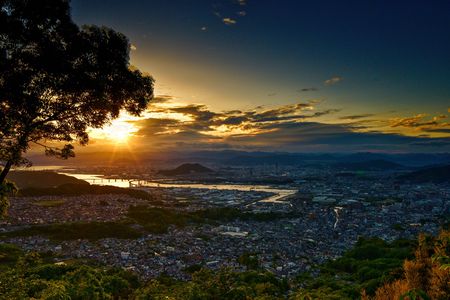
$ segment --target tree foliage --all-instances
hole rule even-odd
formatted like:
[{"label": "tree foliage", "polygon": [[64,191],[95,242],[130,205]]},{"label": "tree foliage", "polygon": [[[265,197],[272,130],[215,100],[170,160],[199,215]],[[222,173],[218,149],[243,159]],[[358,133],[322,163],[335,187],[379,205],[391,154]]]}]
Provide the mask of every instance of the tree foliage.
[{"label": "tree foliage", "polygon": [[0,299],[114,299],[128,299],[132,292],[139,287],[139,282],[136,276],[119,269],[103,268],[75,263],[67,265],[63,264],[58,265],[50,263],[44,263],[37,253],[29,253],[19,259],[14,268],[12,268],[0,273]]},{"label": "tree foliage", "polygon": [[387,282],[377,290],[373,300],[393,300],[402,299],[406,300],[419,299],[428,300],[426,299],[439,300],[449,299],[450,293],[450,270],[446,266],[446,262],[450,254],[450,232],[443,230],[436,239],[432,239],[423,235],[419,236],[419,244],[415,252],[415,258],[412,260],[405,260],[403,267],[403,277],[392,282]]},{"label": "tree foliage", "polygon": [[[46,154],[66,158],[74,156],[73,143],[87,144],[89,139],[87,128],[100,128],[118,116],[122,109],[136,116],[143,111],[153,96],[153,79],[129,67],[130,43],[124,35],[106,27],[88,26],[80,27],[71,20],[69,0],[45,0],[39,1],[17,0],[0,0],[0,160],[4,165],[0,178],[1,183],[12,166],[28,163],[23,155],[33,143],[44,147]],[[67,143],[62,147],[56,147],[62,143]]]},{"label": "tree foliage", "polygon": [[9,196],[14,194],[17,192],[17,188],[15,184],[6,180],[4,182],[0,183],[0,219],[7,214],[7,210],[9,207],[9,203],[8,198]]}]

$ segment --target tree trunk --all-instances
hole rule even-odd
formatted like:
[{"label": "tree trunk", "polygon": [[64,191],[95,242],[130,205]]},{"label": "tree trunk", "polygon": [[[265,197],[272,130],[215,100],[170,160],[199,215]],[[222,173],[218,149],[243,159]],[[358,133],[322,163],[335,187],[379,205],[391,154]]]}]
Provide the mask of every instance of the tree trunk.
[{"label": "tree trunk", "polygon": [[0,184],[3,184],[6,178],[6,177],[12,166],[12,162],[9,160],[8,160],[5,165],[3,169],[0,174]]}]

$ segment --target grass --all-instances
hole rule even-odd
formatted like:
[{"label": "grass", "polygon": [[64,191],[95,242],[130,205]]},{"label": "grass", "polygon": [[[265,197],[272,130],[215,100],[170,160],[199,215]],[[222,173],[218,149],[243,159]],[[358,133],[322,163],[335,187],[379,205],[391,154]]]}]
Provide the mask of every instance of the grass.
[{"label": "grass", "polygon": [[65,200],[46,200],[42,201],[39,201],[32,203],[39,206],[48,208],[53,207],[57,207],[63,205],[65,202]]},{"label": "grass", "polygon": [[142,233],[126,224],[113,222],[91,222],[89,223],[71,223],[55,224],[40,226],[32,226],[27,228],[0,234],[1,238],[21,237],[38,236],[43,236],[55,241],[72,240],[83,239],[92,240],[96,240],[105,238],[134,239],[141,237]]}]

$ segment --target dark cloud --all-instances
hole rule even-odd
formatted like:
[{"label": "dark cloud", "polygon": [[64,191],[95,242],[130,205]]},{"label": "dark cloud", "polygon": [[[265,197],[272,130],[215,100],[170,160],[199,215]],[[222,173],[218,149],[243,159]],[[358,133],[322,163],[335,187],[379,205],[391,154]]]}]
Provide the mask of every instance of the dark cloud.
[{"label": "dark cloud", "polygon": [[440,128],[438,129],[424,129],[423,131],[431,133],[445,133],[450,134],[450,128]]},{"label": "dark cloud", "polygon": [[249,121],[248,117],[244,116],[230,116],[232,117],[228,117],[222,121],[222,124],[227,125],[239,125],[243,123],[244,122]]},{"label": "dark cloud", "polygon": [[260,145],[260,147],[268,149],[282,149],[285,151],[309,151],[315,149],[319,151],[357,151],[379,149],[387,151],[396,151],[394,150],[410,151],[413,146],[419,151],[422,147],[426,146],[427,148],[449,146],[450,140],[436,140],[428,138],[403,136],[399,134],[390,134],[378,132],[355,132],[353,127],[340,124],[326,124],[314,122],[291,122],[280,124],[269,124],[263,128],[272,130],[253,136],[234,136],[227,139],[228,143],[248,143],[251,145]]},{"label": "dark cloud", "polygon": [[170,95],[157,95],[151,100],[151,104],[155,104],[164,103],[174,99],[174,97]]},{"label": "dark cloud", "polygon": [[232,110],[228,111],[224,111],[223,114],[228,115],[233,115],[240,114],[244,113],[240,110]]},{"label": "dark cloud", "polygon": [[306,116],[306,118],[313,118],[322,116],[339,112],[342,111],[339,109],[327,109],[327,110],[316,112],[314,114]]},{"label": "dark cloud", "polygon": [[307,92],[318,91],[318,89],[314,87],[311,87],[307,88],[303,88],[298,90],[298,92]]},{"label": "dark cloud", "polygon": [[146,136],[146,137],[155,135],[162,134],[178,129],[181,124],[180,122],[174,119],[166,119],[149,118],[136,121],[131,121],[129,122],[135,125],[139,128],[137,135],[139,136]]},{"label": "dark cloud", "polygon": [[432,117],[430,117],[425,114],[419,114],[411,117],[397,118],[391,119],[390,126],[394,128],[399,127],[414,128],[426,130],[433,129],[437,129],[450,128],[450,124],[443,121],[448,117],[445,115],[439,115]]},{"label": "dark cloud", "polygon": [[362,114],[360,115],[350,115],[341,117],[338,119],[345,120],[355,120],[371,117],[375,115],[373,114]]},{"label": "dark cloud", "polygon": [[260,112],[251,111],[246,113],[248,117],[252,119],[252,121],[259,122],[273,121],[286,119],[287,116],[289,119],[298,117],[299,118],[304,119],[303,111],[313,109],[313,104],[309,103],[296,103],[298,104],[285,105],[277,108],[264,111]]},{"label": "dark cloud", "polygon": [[[449,138],[433,138],[426,135],[412,137],[399,134],[382,132],[375,130],[371,123],[377,121],[364,119],[375,115],[372,114],[350,115],[339,118],[354,121],[337,124],[327,124],[313,121],[317,118],[341,111],[334,108],[320,109],[320,102],[311,101],[285,105],[269,109],[261,107],[250,110],[234,110],[219,112],[211,111],[207,106],[199,104],[162,108],[157,112],[162,112],[169,116],[163,119],[151,118],[132,122],[141,129],[135,134],[156,147],[175,147],[179,145],[201,149],[238,149],[259,150],[308,151],[367,151],[374,150],[401,151],[422,150],[430,151],[450,149]],[[427,119],[420,115],[413,118],[395,119],[399,126],[438,123],[445,119],[439,116]],[[449,133],[449,128],[426,128],[423,133]],[[172,120],[169,114],[174,114]]]},{"label": "dark cloud", "polygon": [[173,112],[184,114],[188,115],[192,117],[197,121],[199,121],[206,122],[211,121],[216,117],[222,115],[213,112],[209,110],[208,109],[205,105],[189,105],[187,106],[170,108],[169,110]]}]

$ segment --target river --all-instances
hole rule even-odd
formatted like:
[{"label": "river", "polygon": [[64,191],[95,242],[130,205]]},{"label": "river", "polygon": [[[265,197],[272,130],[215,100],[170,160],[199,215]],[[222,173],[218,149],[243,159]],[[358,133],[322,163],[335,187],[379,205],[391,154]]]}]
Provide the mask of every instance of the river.
[{"label": "river", "polygon": [[103,178],[103,175],[97,174],[81,174],[77,173],[57,172],[60,174],[71,176],[81,180],[84,180],[94,185],[107,185],[127,188],[131,186],[154,188],[177,188],[200,189],[231,190],[247,191],[266,192],[275,194],[261,200],[259,201],[262,202],[283,203],[285,198],[293,195],[298,191],[294,189],[283,189],[260,185],[249,185],[227,184],[210,184],[188,183],[164,183],[140,180],[116,179],[107,179]]}]

